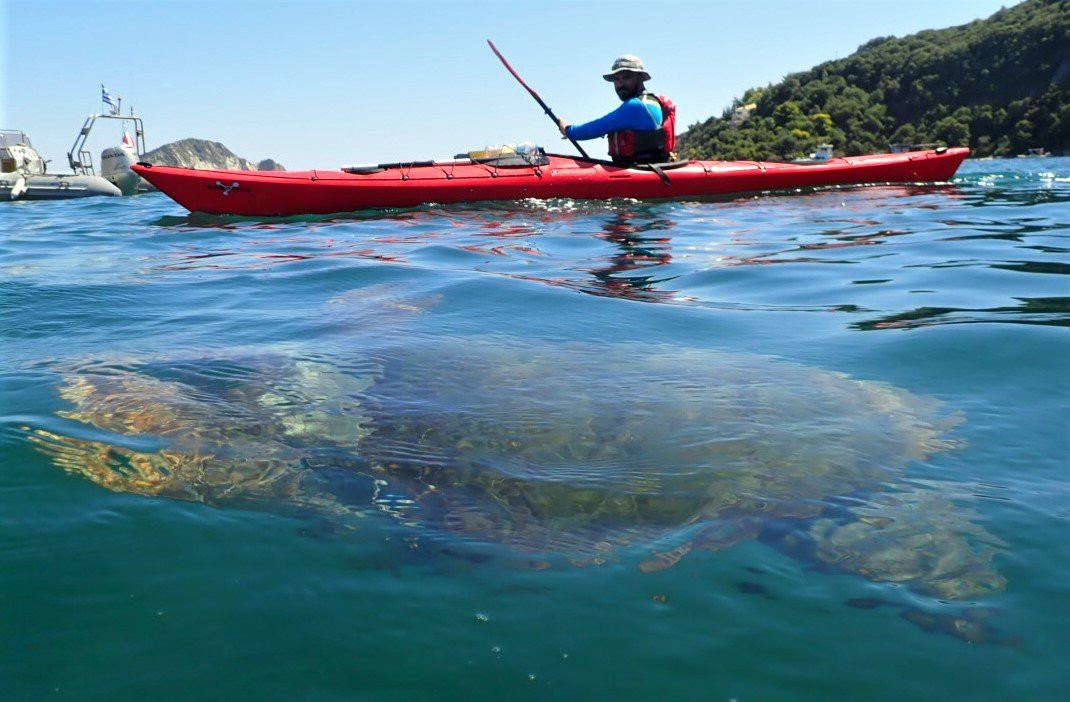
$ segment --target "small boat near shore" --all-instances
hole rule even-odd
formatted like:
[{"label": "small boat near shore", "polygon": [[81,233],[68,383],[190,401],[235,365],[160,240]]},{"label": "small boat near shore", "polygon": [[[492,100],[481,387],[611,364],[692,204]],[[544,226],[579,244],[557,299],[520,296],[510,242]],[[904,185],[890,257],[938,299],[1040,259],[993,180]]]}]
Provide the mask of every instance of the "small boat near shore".
[{"label": "small boat near shore", "polygon": [[328,170],[282,172],[270,171],[201,170],[137,163],[131,169],[190,211],[221,215],[282,216],[337,213],[372,208],[413,207],[421,204],[563,198],[594,199],[631,198],[644,200],[712,196],[815,187],[874,184],[943,182],[949,180],[969,153],[968,147],[940,148],[903,153],[830,158],[815,165],[746,161],[691,161],[627,167],[600,160],[546,153],[539,147],[498,154],[474,154],[450,160],[388,163]]},{"label": "small boat near shore", "polygon": [[0,129],[0,200],[41,200],[66,199],[95,196],[118,196],[122,194],[121,189],[103,177],[92,174],[55,174],[47,172],[47,164],[33,147],[28,135],[20,130]]},{"label": "small boat near shore", "polygon": [[1016,155],[1020,158],[1030,158],[1047,157],[1051,155],[1045,148],[1041,147],[1028,148],[1024,153]]},{"label": "small boat near shore", "polygon": [[808,164],[819,164],[826,163],[829,159],[833,157],[833,144],[819,144],[815,152],[810,154],[806,157],[793,159],[791,163]]}]

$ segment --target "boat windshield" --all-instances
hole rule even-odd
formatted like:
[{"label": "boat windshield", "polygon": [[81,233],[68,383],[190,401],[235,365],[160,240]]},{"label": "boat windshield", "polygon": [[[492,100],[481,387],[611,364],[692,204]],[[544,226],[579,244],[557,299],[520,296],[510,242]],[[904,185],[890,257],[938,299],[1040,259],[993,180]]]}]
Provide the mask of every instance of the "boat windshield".
[{"label": "boat windshield", "polygon": [[0,130],[0,147],[8,147],[20,144],[32,147],[29,137],[23,132],[19,130]]}]

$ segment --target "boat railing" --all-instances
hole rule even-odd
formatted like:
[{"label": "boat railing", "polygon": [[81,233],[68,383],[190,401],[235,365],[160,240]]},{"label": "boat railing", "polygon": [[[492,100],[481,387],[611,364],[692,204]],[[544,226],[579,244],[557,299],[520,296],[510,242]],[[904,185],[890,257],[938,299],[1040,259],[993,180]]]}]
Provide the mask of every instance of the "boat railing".
[{"label": "boat railing", "polygon": [[91,153],[88,149],[83,148],[79,151],[77,160],[72,159],[68,153],[69,163],[70,167],[77,173],[81,173],[85,175],[95,175],[95,170]]},{"label": "boat railing", "polygon": [[141,118],[132,114],[126,115],[112,115],[101,114],[88,116],[77,136],[71,149],[67,154],[70,167],[76,173],[87,175],[96,175],[91,155],[86,147],[86,143],[93,126],[98,119],[118,120],[122,123],[130,122],[134,125],[135,139],[135,148],[139,157],[146,152],[143,124]]}]

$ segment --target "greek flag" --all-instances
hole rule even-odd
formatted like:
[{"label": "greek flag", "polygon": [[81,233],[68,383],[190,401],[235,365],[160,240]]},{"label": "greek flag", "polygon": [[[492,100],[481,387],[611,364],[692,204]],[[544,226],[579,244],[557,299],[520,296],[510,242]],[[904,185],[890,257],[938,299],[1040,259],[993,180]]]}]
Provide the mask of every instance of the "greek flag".
[{"label": "greek flag", "polygon": [[108,92],[103,84],[101,84],[101,96],[102,102],[111,107],[114,112],[116,105],[111,95]]}]

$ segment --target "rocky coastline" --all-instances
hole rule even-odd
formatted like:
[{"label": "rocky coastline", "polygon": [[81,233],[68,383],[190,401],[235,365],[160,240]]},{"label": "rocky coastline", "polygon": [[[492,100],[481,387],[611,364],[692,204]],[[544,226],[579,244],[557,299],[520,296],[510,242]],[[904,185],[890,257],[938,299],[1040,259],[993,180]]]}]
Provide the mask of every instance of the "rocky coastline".
[{"label": "rocky coastline", "polygon": [[221,143],[203,139],[188,138],[170,143],[149,151],[142,155],[141,160],[152,164],[203,169],[264,171],[286,171],[285,167],[272,159],[264,159],[255,164],[247,159],[238,156]]}]

